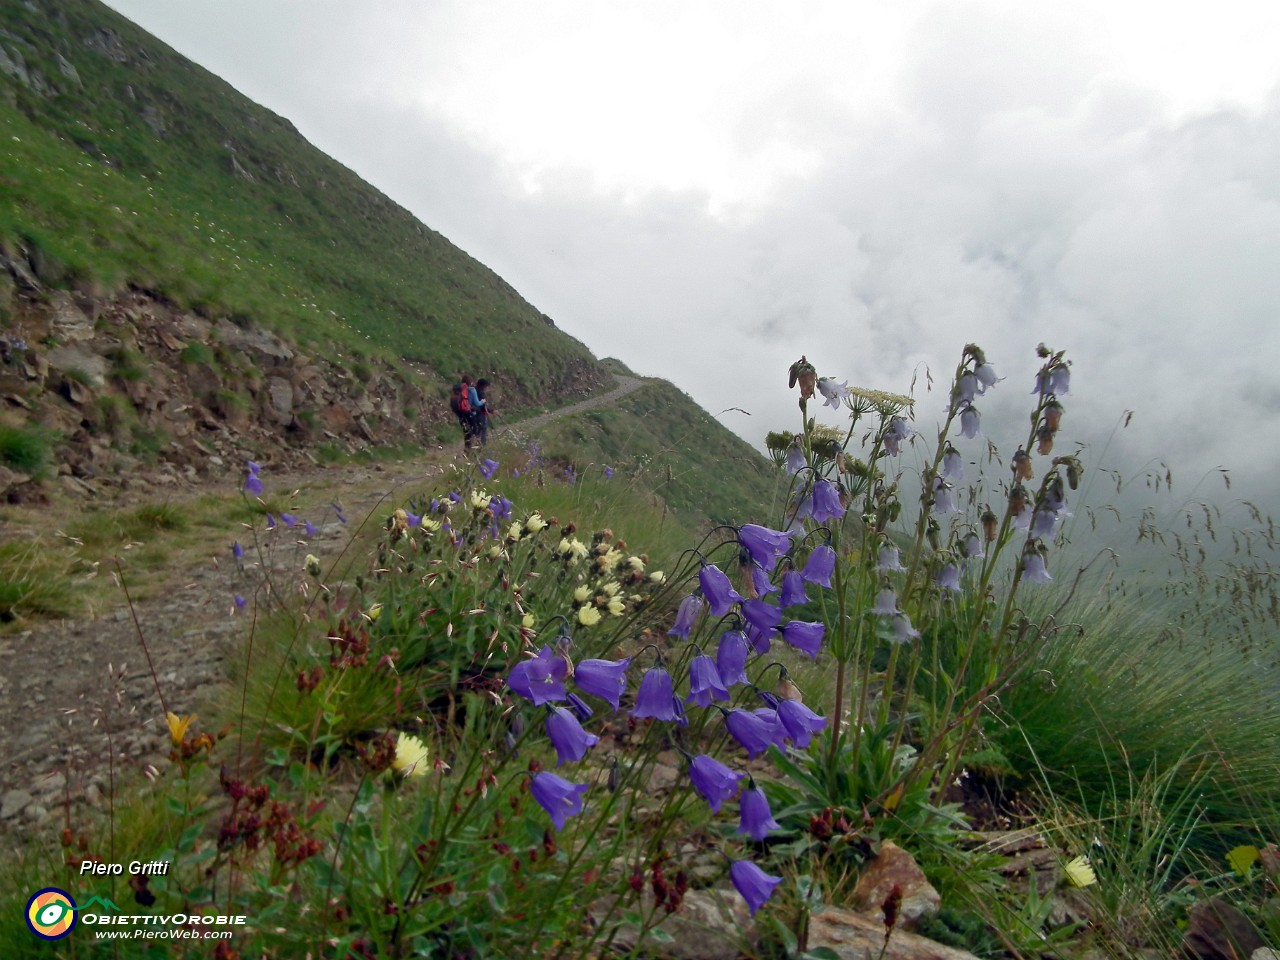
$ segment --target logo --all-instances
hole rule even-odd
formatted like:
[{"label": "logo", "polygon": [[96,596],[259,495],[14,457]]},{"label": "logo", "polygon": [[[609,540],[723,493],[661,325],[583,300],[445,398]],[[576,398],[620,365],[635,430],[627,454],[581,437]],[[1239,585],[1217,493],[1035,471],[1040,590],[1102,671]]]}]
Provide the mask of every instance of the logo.
[{"label": "logo", "polygon": [[44,939],[55,940],[65,937],[75,927],[77,905],[68,893],[58,888],[44,888],[33,895],[27,904],[26,919],[29,927],[34,934]]}]

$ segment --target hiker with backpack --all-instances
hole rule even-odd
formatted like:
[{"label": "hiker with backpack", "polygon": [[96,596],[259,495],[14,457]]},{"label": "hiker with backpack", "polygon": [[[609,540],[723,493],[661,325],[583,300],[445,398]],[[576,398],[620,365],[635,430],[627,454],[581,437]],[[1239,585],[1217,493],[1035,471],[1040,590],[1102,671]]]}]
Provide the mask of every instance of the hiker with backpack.
[{"label": "hiker with backpack", "polygon": [[475,384],[471,391],[472,395],[471,401],[473,424],[473,441],[475,445],[482,446],[486,445],[488,436],[490,409],[486,394],[489,383],[488,379],[481,378]]},{"label": "hiker with backpack", "polygon": [[464,449],[471,449],[473,445],[475,426],[475,421],[473,415],[473,399],[476,395],[475,390],[468,375],[462,375],[460,382],[453,384],[450,400],[450,408],[456,416],[462,429]]}]

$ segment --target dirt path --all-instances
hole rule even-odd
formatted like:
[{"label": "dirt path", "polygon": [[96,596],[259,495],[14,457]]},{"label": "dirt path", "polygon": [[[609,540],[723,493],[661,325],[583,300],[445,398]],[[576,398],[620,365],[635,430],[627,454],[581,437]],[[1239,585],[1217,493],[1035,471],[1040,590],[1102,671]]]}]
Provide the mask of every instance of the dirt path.
[{"label": "dirt path", "polygon": [[[119,602],[89,618],[43,623],[23,632],[0,637],[0,845],[22,836],[28,826],[60,822],[83,801],[100,809],[107,804],[113,776],[118,783],[135,782],[149,764],[163,765],[168,752],[168,733],[160,703],[180,715],[200,710],[228,676],[228,658],[236,655],[249,629],[251,606],[239,611],[232,600],[237,593],[248,596],[264,571],[250,553],[243,566],[232,558],[233,529],[225,538],[175,559],[164,589],[128,608],[122,589]],[[379,524],[388,511],[415,493],[435,486],[440,476],[454,468],[461,449],[428,451],[416,460],[376,465],[262,470],[268,496],[297,490],[291,511],[317,525],[310,539],[289,531],[261,562],[285,581],[295,582],[305,553],[334,558],[349,545],[358,527]],[[614,403],[644,385],[640,379],[618,376],[615,389],[582,402],[499,427],[494,436],[527,436],[558,418]],[[332,505],[339,502],[348,523],[340,523]],[[193,486],[191,496],[211,491]]]}]

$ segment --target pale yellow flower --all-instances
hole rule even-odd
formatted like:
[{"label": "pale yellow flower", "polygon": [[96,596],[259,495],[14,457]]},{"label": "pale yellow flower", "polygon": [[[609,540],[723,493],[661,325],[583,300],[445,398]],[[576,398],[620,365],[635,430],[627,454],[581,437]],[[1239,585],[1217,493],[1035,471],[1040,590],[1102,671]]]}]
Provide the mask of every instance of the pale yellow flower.
[{"label": "pale yellow flower", "polygon": [[524,614],[521,622],[523,627],[527,629],[532,629],[536,623],[536,619],[532,611]]},{"label": "pale yellow flower", "polygon": [[492,497],[486,492],[481,490],[476,490],[471,493],[470,502],[472,507],[479,512],[488,509]]},{"label": "pale yellow flower", "polygon": [[649,582],[656,584],[661,584],[665,582],[665,573],[660,570],[659,571],[655,571],[649,574],[648,578]]},{"label": "pale yellow flower", "polygon": [[522,525],[517,521],[513,521],[508,529],[507,538],[513,542],[519,541],[523,535]]},{"label": "pale yellow flower", "polygon": [[1079,887],[1086,887],[1097,882],[1096,874],[1089,861],[1088,856],[1078,856],[1065,864],[1064,869],[1067,879],[1072,886]]},{"label": "pale yellow flower", "polygon": [[528,517],[525,523],[526,529],[531,533],[536,533],[543,529],[547,526],[546,522],[540,514],[534,513]]},{"label": "pale yellow flower", "polygon": [[371,622],[375,621],[381,616],[383,605],[380,603],[376,603],[371,605],[364,615]]},{"label": "pale yellow flower", "polygon": [[425,776],[428,771],[428,761],[429,751],[424,742],[413,736],[400,731],[397,737],[392,769],[397,773],[406,778]]},{"label": "pale yellow flower", "polygon": [[422,529],[429,533],[433,533],[439,531],[442,525],[440,521],[431,518],[424,515],[421,519],[421,525]]},{"label": "pale yellow flower", "polygon": [[607,596],[612,597],[616,596],[620,590],[620,585],[615,581],[608,581],[600,585],[599,591]]},{"label": "pale yellow flower", "polygon": [[307,573],[313,577],[319,578],[321,573],[321,563],[318,557],[312,554],[307,554],[304,561],[304,568]]},{"label": "pale yellow flower", "polygon": [[579,604],[585,603],[592,595],[592,590],[584,584],[577,587],[573,594],[574,601]]},{"label": "pale yellow flower", "polygon": [[626,604],[622,597],[614,596],[608,602],[607,606],[610,613],[614,616],[622,616],[626,610]]},{"label": "pale yellow flower", "polygon": [[644,560],[638,556],[630,556],[627,562],[631,569],[637,572],[643,572],[645,565]]},{"label": "pale yellow flower", "polygon": [[599,622],[601,618],[600,611],[593,605],[579,607],[577,618],[580,625],[586,626],[590,626]]}]

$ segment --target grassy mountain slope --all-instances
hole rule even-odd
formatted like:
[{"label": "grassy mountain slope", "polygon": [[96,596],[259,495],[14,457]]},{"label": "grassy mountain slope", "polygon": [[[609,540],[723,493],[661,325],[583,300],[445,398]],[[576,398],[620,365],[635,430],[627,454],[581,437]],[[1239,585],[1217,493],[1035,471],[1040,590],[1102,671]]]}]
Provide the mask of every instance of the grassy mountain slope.
[{"label": "grassy mountain slope", "polygon": [[[57,5],[6,3],[0,11],[0,127],[4,131],[0,184],[0,238],[10,254],[21,253],[41,282],[102,295],[131,286],[156,292],[176,305],[209,316],[248,317],[309,349],[334,344],[386,352],[424,363],[446,379],[462,370],[482,370],[502,380],[512,400],[538,399],[574,381],[600,382],[602,370],[583,345],[563,333],[498,277],[340,164],[309,145],[287,121],[244,98],[232,88],[94,0],[65,0]],[[523,345],[517,359],[493,345],[513,342]]]},{"label": "grassy mountain slope", "polygon": [[[46,433],[89,444],[105,418],[115,424],[106,446],[135,458],[172,457],[181,440],[181,470],[206,469],[201,450],[234,464],[238,450],[261,451],[270,430],[297,446],[335,440],[347,445],[448,440],[455,434],[444,404],[448,383],[466,370],[495,380],[504,414],[553,407],[607,385],[624,364],[599,361],[496,275],[302,138],[288,121],[264,109],[95,0],[0,6],[0,338],[23,339],[25,359],[12,352],[6,389],[45,390],[38,419]],[[596,412],[557,428],[551,438],[566,457],[634,465],[660,486],[666,503],[693,516],[739,517],[759,501],[756,480],[766,461],[671,386],[655,384],[621,410]],[[78,347],[77,358],[96,351],[108,361],[89,381],[65,364],[45,381],[42,354],[59,347],[54,317],[79,308],[94,322],[97,338]],[[137,470],[137,459],[107,458],[100,445],[82,471],[75,457],[57,456],[78,477]],[[165,417],[185,403],[196,413],[196,426],[182,433]],[[257,329],[291,344],[253,353]],[[22,406],[38,409],[29,391]]]}]

